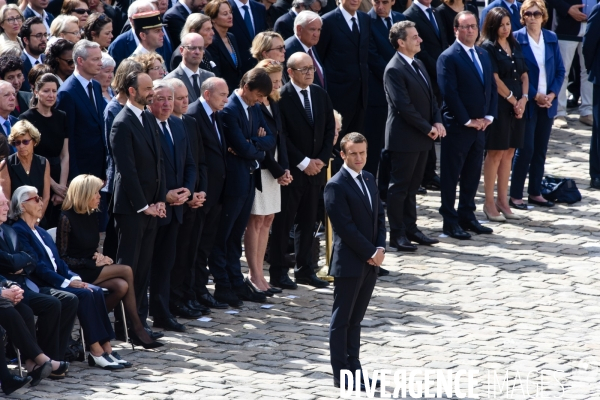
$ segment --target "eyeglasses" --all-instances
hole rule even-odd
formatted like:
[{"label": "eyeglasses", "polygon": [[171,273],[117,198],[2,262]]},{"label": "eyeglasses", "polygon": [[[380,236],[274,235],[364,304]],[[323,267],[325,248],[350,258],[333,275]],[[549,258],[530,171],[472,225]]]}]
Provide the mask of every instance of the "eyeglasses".
[{"label": "eyeglasses", "polygon": [[33,37],[39,40],[42,40],[42,38],[48,39],[50,35],[47,33],[39,33],[35,35],[30,35],[30,38]]},{"label": "eyeglasses", "polygon": [[42,197],[41,197],[37,195],[32,197],[31,197],[23,201],[24,202],[28,202],[33,200],[34,201],[39,204],[39,203],[43,201]]},{"label": "eyeglasses", "polygon": [[471,25],[464,25],[458,26],[459,29],[468,30],[476,30],[478,29],[478,25],[477,24],[473,24]]},{"label": "eyeglasses", "polygon": [[281,46],[279,47],[275,47],[270,49],[269,51],[278,51],[283,53],[284,51],[285,53],[285,46]]},{"label": "eyeglasses", "polygon": [[309,66],[311,67],[297,68],[292,68],[293,70],[298,71],[306,75],[308,75],[315,72],[315,67],[313,66]]},{"label": "eyeglasses", "polygon": [[81,37],[81,32],[79,31],[64,31],[61,33],[66,34],[70,34]]},{"label": "eyeglasses", "polygon": [[537,11],[531,12],[531,11],[527,11],[523,13],[523,16],[528,18],[533,17],[536,19],[542,18],[543,14],[541,11]]},{"label": "eyeglasses", "polygon": [[187,49],[189,51],[193,51],[200,50],[198,51],[203,51],[206,49],[202,46],[196,46],[184,45],[186,46],[181,46]]},{"label": "eyeglasses", "polygon": [[161,71],[165,72],[165,68],[162,66],[152,66],[154,67],[150,67],[147,69],[157,71]]},{"label": "eyeglasses", "polygon": [[70,66],[74,65],[74,60],[72,59],[66,59],[59,57],[57,57],[58,59],[63,61],[67,63]]},{"label": "eyeglasses", "polygon": [[16,147],[20,146],[22,143],[25,146],[29,145],[32,140],[33,139],[26,139],[22,140],[14,140],[12,144]]},{"label": "eyeglasses", "polygon": [[86,14],[90,15],[90,9],[76,8],[77,9],[73,9],[72,12],[76,13],[81,15],[85,13]]},{"label": "eyeglasses", "polygon": [[23,22],[23,17],[19,17],[21,16],[17,17],[11,17],[6,19],[5,21],[7,21],[9,23]]}]

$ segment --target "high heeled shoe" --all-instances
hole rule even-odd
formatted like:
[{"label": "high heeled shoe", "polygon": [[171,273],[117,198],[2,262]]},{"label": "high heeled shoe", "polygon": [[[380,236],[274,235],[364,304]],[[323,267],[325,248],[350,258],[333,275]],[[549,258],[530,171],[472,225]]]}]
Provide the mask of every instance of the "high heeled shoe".
[{"label": "high heeled shoe", "polygon": [[158,348],[164,346],[164,344],[160,342],[156,341],[154,341],[150,343],[146,343],[141,340],[135,333],[136,332],[131,331],[129,334],[129,338],[132,345],[132,350],[133,348],[135,351],[135,346],[140,346],[144,348],[145,349],[153,349]]},{"label": "high heeled shoe", "polygon": [[506,218],[502,215],[495,216],[489,215],[484,206],[483,211],[488,220],[494,222],[506,222]]},{"label": "high heeled shoe", "polygon": [[506,220],[519,220],[523,219],[523,216],[510,212],[506,212],[496,205],[497,210],[504,216]]},{"label": "high heeled shoe", "polygon": [[267,291],[272,293],[274,294],[278,294],[283,292],[283,290],[279,288],[272,286],[271,285]]},{"label": "high heeled shoe", "polygon": [[273,293],[267,290],[268,291],[262,291],[256,288],[252,282],[246,277],[244,280],[244,282],[249,288],[252,292],[258,294],[262,294],[268,297],[273,297]]}]

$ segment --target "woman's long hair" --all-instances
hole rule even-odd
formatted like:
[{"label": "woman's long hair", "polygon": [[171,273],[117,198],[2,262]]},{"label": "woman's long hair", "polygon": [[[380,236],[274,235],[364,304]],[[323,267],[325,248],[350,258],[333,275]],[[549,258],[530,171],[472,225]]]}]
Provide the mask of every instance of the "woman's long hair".
[{"label": "woman's long hair", "polygon": [[[481,33],[480,44],[487,40],[495,44],[497,43],[498,37],[498,31],[502,23],[502,20],[506,17],[510,20],[510,16],[509,11],[502,7],[495,7],[490,10],[487,15],[483,24]],[[512,26],[511,28],[511,32],[508,37],[507,40],[512,49],[517,46],[517,42],[512,34]]]}]

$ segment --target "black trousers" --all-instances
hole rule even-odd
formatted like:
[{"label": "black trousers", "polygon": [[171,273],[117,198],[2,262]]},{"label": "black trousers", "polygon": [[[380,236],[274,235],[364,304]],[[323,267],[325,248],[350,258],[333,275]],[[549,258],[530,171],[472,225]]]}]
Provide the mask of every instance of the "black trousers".
[{"label": "black trousers", "polygon": [[40,347],[47,356],[54,360],[63,360],[71,334],[78,309],[79,301],[75,295],[67,292],[46,287],[42,287],[39,294],[29,289],[24,289],[24,298],[22,302],[30,307],[37,318],[37,331],[38,343]]},{"label": "black trousers", "polygon": [[[591,140],[591,144],[589,162],[589,171],[591,179],[600,178],[600,85],[595,84],[593,87],[593,122]],[[578,60],[578,57],[574,58]]]},{"label": "black trousers", "polygon": [[6,344],[4,338],[5,333],[4,329],[0,325],[0,384],[6,381],[12,377],[7,367],[7,362],[5,354],[5,348]]},{"label": "black trousers", "polygon": [[20,301],[15,307],[0,308],[0,325],[6,330],[8,338],[20,351],[22,356],[25,360],[29,359],[33,360],[43,352],[37,343],[36,338],[36,332],[33,312],[29,306]]},{"label": "black trousers", "polygon": [[[385,129],[388,109],[387,105],[379,106],[373,106],[369,105],[367,109],[363,131],[368,143],[366,165],[365,163],[364,169],[377,177],[378,170],[380,163],[381,152],[385,145]],[[341,140],[341,136],[338,140]]]},{"label": "black trousers", "polygon": [[114,214],[115,225],[118,241],[118,245],[115,260],[117,264],[128,265],[132,268],[134,276],[134,286],[138,311],[143,324],[145,320],[148,313],[147,310],[148,305],[147,292],[149,281],[149,277],[154,249],[157,230],[157,222],[156,217],[148,216],[142,212],[134,214]]},{"label": "black trousers", "polygon": [[176,247],[180,224],[175,215],[172,215],[171,221],[166,225],[158,227],[154,246],[160,250],[154,252],[150,277],[150,313],[155,318],[172,318],[169,308],[170,286],[170,282],[171,272],[175,261]]},{"label": "black trousers", "polygon": [[333,307],[329,333],[330,357],[334,377],[339,378],[341,369],[350,369],[353,373],[357,369],[361,369],[361,365],[359,360],[361,325],[373,292],[379,268],[365,263],[361,277],[343,278],[335,277],[335,283]]},{"label": "black trousers", "polygon": [[388,190],[387,197],[387,211],[390,228],[390,236],[395,237],[418,231],[416,223],[417,218],[416,201],[416,194],[421,182],[427,161],[428,157],[428,150],[419,152],[390,152],[391,158],[391,185]]},{"label": "black trousers", "polygon": [[276,214],[273,221],[270,248],[270,266],[269,270],[270,276],[276,280],[289,272],[285,259],[290,230],[295,222],[295,254],[296,260],[295,277],[306,277],[314,274],[312,247],[321,188],[321,185],[302,185],[282,186],[281,191],[281,212]]},{"label": "black trousers", "polygon": [[195,299],[194,293],[188,291],[189,285],[185,282],[190,279],[193,273],[196,252],[202,227],[198,225],[200,215],[199,210],[191,208],[187,205],[183,205],[183,222],[179,228],[175,254],[175,261],[170,276],[170,303],[186,301]]},{"label": "black trousers", "polygon": [[190,279],[185,282],[188,288],[187,291],[195,294],[195,298],[209,293],[207,287],[210,272],[208,266],[208,260],[213,247],[217,232],[222,210],[222,204],[216,204],[209,207],[201,207],[198,211],[197,221],[200,226],[200,238],[197,249],[194,265]]},{"label": "black trousers", "polygon": [[381,152],[380,158],[379,173],[377,179],[378,186],[380,197],[382,201],[386,201],[389,187],[391,170],[391,159],[390,152],[384,148]]}]

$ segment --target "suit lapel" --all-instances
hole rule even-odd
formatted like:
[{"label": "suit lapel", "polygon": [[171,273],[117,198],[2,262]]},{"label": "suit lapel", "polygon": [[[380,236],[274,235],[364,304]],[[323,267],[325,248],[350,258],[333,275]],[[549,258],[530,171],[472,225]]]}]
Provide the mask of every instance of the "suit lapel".
[{"label": "suit lapel", "polygon": [[[160,126],[161,130],[160,136],[161,148],[163,150],[163,154],[165,154],[168,161],[172,166],[174,170],[176,170],[176,166],[175,161],[173,158],[173,154],[167,149],[169,149],[169,145],[167,141],[168,140],[169,140],[166,136],[164,132],[162,132],[162,126]],[[169,120],[169,126],[171,129],[171,134],[173,138],[173,146],[176,153],[175,144],[175,140],[173,125],[172,127]]]},{"label": "suit lapel", "polygon": [[[79,100],[83,103],[88,110],[94,117],[97,121],[99,117],[99,113],[97,109],[95,109],[91,103],[89,96],[86,90],[88,90],[83,88],[81,84],[76,77],[72,75],[73,82],[72,83],[75,88],[75,92],[80,98]],[[99,102],[103,98],[98,98],[95,90],[94,91],[94,100],[97,108]]]},{"label": "suit lapel", "polygon": [[[151,130],[150,126],[147,132],[143,125],[138,118],[132,110],[127,106],[125,106],[126,110],[132,121],[134,127],[138,132],[147,142],[151,148],[153,152],[157,155],[156,148],[154,143],[154,139],[148,135]],[[142,118],[144,118],[144,113],[142,113]]]},{"label": "suit lapel", "polygon": [[[469,66],[469,67],[472,71],[478,82],[483,85],[483,83],[479,77],[479,73],[476,68],[474,64],[475,61],[471,59],[471,58],[458,42],[455,42],[456,48],[460,55],[463,59]],[[484,78],[485,80],[485,75]]]},{"label": "suit lapel", "polygon": [[[195,91],[192,84],[189,79],[187,75],[187,74],[182,70],[181,65],[177,67],[175,75],[181,80],[183,81],[188,91],[188,94],[193,93],[195,98]],[[200,73],[201,70],[197,71]],[[192,102],[191,100],[190,103]]]},{"label": "suit lapel", "polygon": [[[232,11],[234,18],[234,25],[237,25],[241,27],[240,30],[244,32],[242,33],[247,37],[249,41],[252,41],[250,34],[247,29],[243,18],[239,9],[236,3],[230,1],[230,5],[232,6]],[[255,22],[255,31],[256,29],[256,20]],[[249,8],[250,13],[251,12],[251,8]]]},{"label": "suit lapel", "polygon": [[217,48],[219,52],[220,52],[224,55],[226,60],[228,61],[232,68],[237,68],[236,63],[235,65],[234,61],[226,47],[222,39],[216,31],[215,30],[215,35],[213,39],[214,43],[216,41]]},{"label": "suit lapel", "polygon": [[[348,36],[352,43],[354,43],[357,47],[359,44],[356,40],[350,28],[341,11],[337,7],[336,12],[336,17],[338,20],[338,24],[340,29]],[[359,25],[359,30],[361,29]],[[359,21],[356,22],[359,23]]]},{"label": "suit lapel", "polygon": [[[358,185],[355,180],[346,169],[342,167],[341,170],[349,184],[353,189],[359,197],[371,216],[373,215],[372,210],[371,204],[369,204],[369,200],[365,197],[362,190]],[[365,184],[369,192],[372,192],[368,188],[369,186],[365,180]],[[374,200],[373,194],[369,193],[371,197],[372,201]]]},{"label": "suit lapel", "polygon": [[[292,101],[295,103],[299,110],[299,112],[307,123],[308,124],[310,125],[310,122],[304,108],[299,96],[300,96],[296,91],[295,87],[294,86],[290,84],[290,94],[292,98]],[[311,90],[311,92],[311,102],[313,95]],[[314,121],[314,116],[313,119]]]},{"label": "suit lapel", "polygon": [[[407,71],[411,74],[416,81],[418,81],[422,89],[426,92],[429,97],[430,95],[430,90],[426,83],[424,82],[423,77],[419,76],[418,74],[411,65],[409,65],[407,61],[401,56],[397,53],[396,54],[396,58],[397,56],[399,60]],[[425,68],[420,65],[419,64],[419,68]],[[414,60],[416,61],[416,57]]]}]

